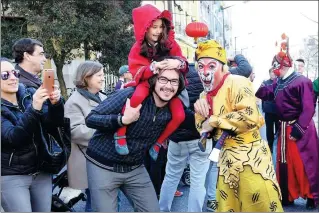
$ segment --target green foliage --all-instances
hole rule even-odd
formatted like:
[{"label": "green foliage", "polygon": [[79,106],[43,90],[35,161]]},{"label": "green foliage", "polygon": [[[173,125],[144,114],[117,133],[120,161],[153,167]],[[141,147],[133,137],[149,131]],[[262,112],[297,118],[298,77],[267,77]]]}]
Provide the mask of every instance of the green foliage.
[{"label": "green foliage", "polygon": [[23,37],[27,35],[27,27],[26,20],[23,18],[2,17],[1,17],[1,55],[2,57],[6,57],[10,59],[13,57],[12,54],[12,47],[15,41],[22,37]]},{"label": "green foliage", "polygon": [[[131,12],[134,7],[138,7],[142,1],[135,1],[123,0],[121,1],[109,0],[24,0],[8,0],[10,6],[12,15],[24,17],[28,23],[28,37],[33,37],[43,42],[45,50],[54,61],[57,67],[57,73],[60,86],[63,95],[66,96],[65,84],[63,78],[62,69],[64,64],[69,62],[76,57],[85,55],[86,59],[90,59],[91,53],[97,51],[103,55],[99,60],[105,65],[109,65],[111,70],[116,70],[123,64],[127,64],[127,57],[130,49],[134,42],[133,33]],[[80,51],[81,45],[85,48],[84,52]],[[16,36],[21,38],[21,35]]]},{"label": "green foliage", "polygon": [[100,51],[101,55],[98,60],[104,65],[109,65],[109,72],[119,76],[118,71],[119,67],[125,64],[128,64],[128,55],[131,48],[135,41],[134,33],[133,32],[132,9],[139,6],[141,1],[124,0],[118,3],[116,7],[112,8],[113,12],[117,15],[110,17],[110,22],[113,24],[109,24],[108,27],[101,27],[102,33],[109,35],[103,38],[99,41],[95,40],[91,43],[93,49]]}]

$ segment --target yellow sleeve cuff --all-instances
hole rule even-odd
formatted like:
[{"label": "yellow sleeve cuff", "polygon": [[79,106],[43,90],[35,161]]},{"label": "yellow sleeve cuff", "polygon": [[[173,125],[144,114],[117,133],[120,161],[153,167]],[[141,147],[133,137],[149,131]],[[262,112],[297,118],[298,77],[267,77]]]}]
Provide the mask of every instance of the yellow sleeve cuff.
[{"label": "yellow sleeve cuff", "polygon": [[211,115],[209,119],[209,124],[213,127],[217,127],[218,125],[218,116],[215,115]]},{"label": "yellow sleeve cuff", "polygon": [[205,121],[205,118],[199,114],[197,113],[195,113],[195,122],[196,128],[198,132],[201,132],[202,126],[202,122]]}]

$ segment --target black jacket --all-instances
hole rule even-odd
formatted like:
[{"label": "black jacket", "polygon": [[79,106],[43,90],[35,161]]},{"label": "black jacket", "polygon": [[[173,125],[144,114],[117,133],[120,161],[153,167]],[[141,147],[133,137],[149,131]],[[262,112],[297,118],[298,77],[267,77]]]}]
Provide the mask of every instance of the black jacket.
[{"label": "black jacket", "polygon": [[229,70],[231,74],[243,76],[247,78],[249,77],[252,71],[252,68],[248,61],[244,56],[239,54],[240,55],[236,55],[234,59],[236,64],[237,64],[237,67],[233,67],[229,69]]},{"label": "black jacket", "polygon": [[26,71],[17,64],[17,65],[14,67],[20,71],[20,75],[19,82],[20,83],[24,84],[27,88],[31,88],[37,89],[41,86],[42,82],[40,78],[36,77],[28,72]]},{"label": "black jacket", "polygon": [[195,69],[194,64],[190,64],[189,67],[189,71],[186,76],[188,83],[189,84],[185,87],[188,93],[190,102],[190,106],[189,108],[185,108],[185,119],[184,121],[176,131],[171,135],[169,139],[175,142],[189,141],[190,140],[198,139],[200,136],[195,126],[195,121],[194,104],[199,98],[200,93],[203,91],[203,87],[200,79],[196,70]]},{"label": "black jacket", "polygon": [[[276,108],[275,101],[262,101],[262,108],[263,112],[267,113],[276,114],[277,112]],[[271,85],[273,84],[273,80],[269,79],[268,80],[263,82],[265,85]]]},{"label": "black jacket", "polygon": [[53,106],[48,99],[44,104],[41,111],[33,110],[32,103],[33,90],[28,90],[23,84],[19,84],[19,89],[17,93],[18,106],[16,106],[6,100],[1,99],[1,175],[25,175],[33,173],[37,171],[37,166],[39,159],[39,138],[40,133],[39,128],[39,123],[40,119],[45,127],[56,126],[60,125],[63,121],[64,109],[62,101]]}]

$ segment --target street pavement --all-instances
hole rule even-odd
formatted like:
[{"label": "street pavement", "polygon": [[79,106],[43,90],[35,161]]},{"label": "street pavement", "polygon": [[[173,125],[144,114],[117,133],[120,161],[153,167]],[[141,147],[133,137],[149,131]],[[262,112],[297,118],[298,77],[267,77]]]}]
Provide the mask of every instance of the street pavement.
[{"label": "street pavement", "polygon": [[[178,189],[184,193],[183,197],[179,197],[175,198],[173,202],[171,211],[174,212],[187,212],[187,207],[189,190],[189,186],[186,186],[181,183],[178,188]],[[287,212],[318,212],[319,210],[319,209],[308,210],[305,208],[306,202],[307,201],[301,198],[300,198],[296,200],[295,199],[295,204],[291,206],[285,207],[284,206],[284,211]],[[134,211],[132,207],[129,203],[125,196],[121,193],[121,199],[120,212],[132,212]],[[85,202],[81,201],[75,205],[74,208],[77,211],[84,211],[85,207]],[[318,131],[318,115],[319,117],[318,111],[318,107],[317,107],[314,119],[317,129]]]},{"label": "street pavement", "polygon": [[[180,184],[178,188],[178,189],[184,193],[183,197],[179,197],[175,198],[173,202],[171,211],[174,212],[187,212],[187,207],[189,190],[189,186],[186,186],[182,184]],[[319,209],[308,210],[305,208],[306,202],[307,201],[300,198],[296,200],[294,206],[284,207],[284,211],[287,212],[318,212]],[[134,212],[133,208],[132,207],[129,203],[127,199],[122,195],[121,199],[120,212]],[[77,211],[84,211],[85,205],[83,201],[76,204],[74,209]]]}]

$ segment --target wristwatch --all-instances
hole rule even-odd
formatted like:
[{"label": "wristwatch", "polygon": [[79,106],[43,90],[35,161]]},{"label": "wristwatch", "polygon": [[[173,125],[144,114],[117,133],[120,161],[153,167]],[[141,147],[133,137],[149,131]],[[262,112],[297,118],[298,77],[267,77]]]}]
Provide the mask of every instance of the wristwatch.
[{"label": "wristwatch", "polygon": [[118,116],[117,120],[119,125],[121,126],[125,126],[124,125],[122,121],[122,117],[124,117],[122,115],[118,115]]}]

